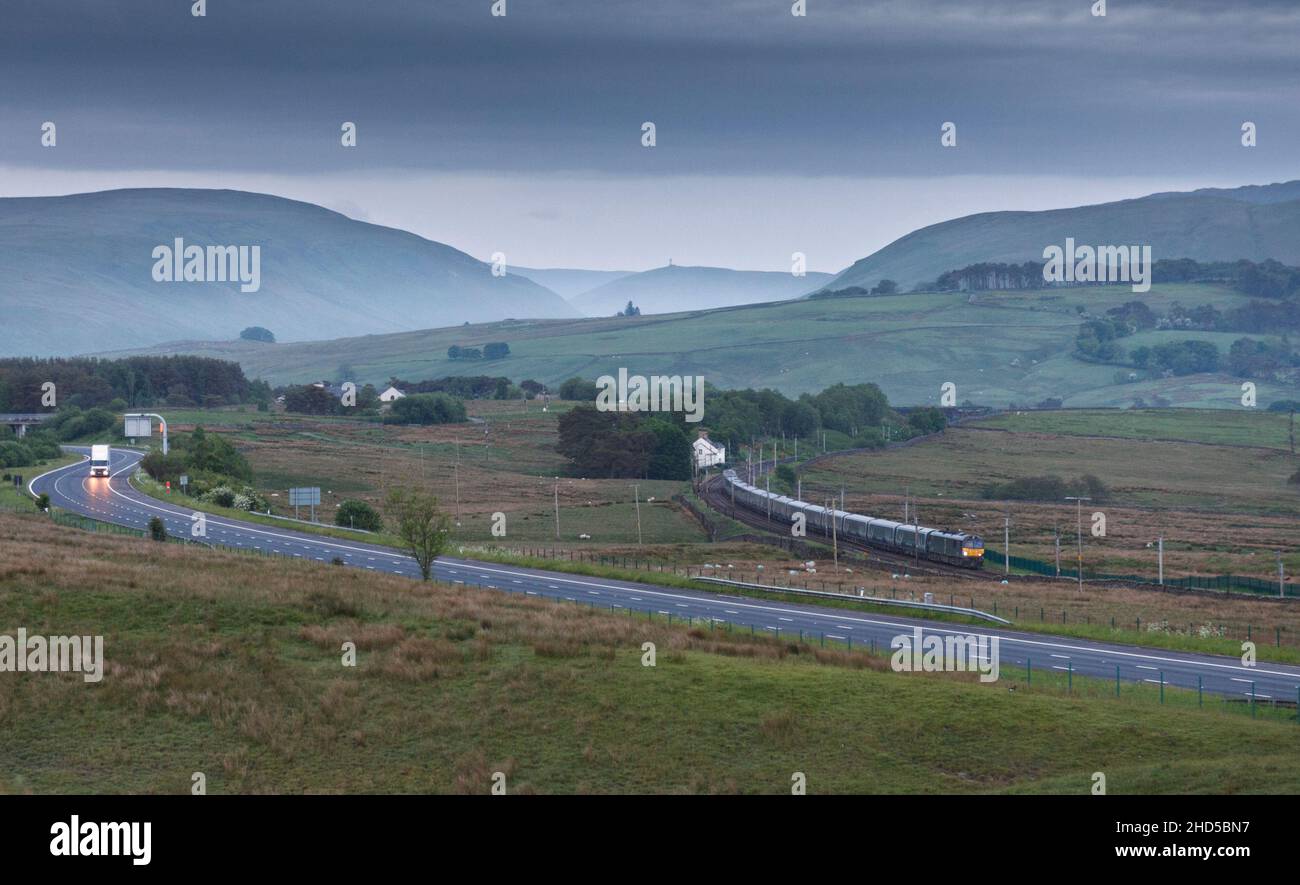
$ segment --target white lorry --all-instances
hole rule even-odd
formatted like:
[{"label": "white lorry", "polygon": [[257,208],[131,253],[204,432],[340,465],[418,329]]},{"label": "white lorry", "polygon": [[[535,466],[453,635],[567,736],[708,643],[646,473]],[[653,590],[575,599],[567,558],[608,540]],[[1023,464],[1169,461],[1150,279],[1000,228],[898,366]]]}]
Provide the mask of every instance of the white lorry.
[{"label": "white lorry", "polygon": [[110,445],[92,445],[91,449],[90,470],[91,476],[101,476],[108,477],[110,468]]}]

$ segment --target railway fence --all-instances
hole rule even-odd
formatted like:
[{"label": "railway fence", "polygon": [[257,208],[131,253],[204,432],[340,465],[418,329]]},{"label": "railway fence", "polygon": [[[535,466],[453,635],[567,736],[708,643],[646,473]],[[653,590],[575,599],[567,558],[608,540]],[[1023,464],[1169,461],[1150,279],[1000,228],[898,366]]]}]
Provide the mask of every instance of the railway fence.
[{"label": "railway fence", "polygon": [[[1282,582],[1241,575],[1187,576],[1180,578],[1166,578],[1162,583],[1144,575],[1128,575],[1099,572],[1084,567],[1082,579],[1086,582],[1117,582],[1176,590],[1218,591],[1226,595],[1234,593],[1258,596],[1291,599],[1300,598],[1300,591],[1293,578]],[[1063,567],[1058,568],[1054,563],[1011,555],[1010,568],[1020,571],[1055,578],[1078,580],[1079,570]],[[1008,557],[1001,551],[986,546],[984,559],[988,565],[1006,566]]]}]

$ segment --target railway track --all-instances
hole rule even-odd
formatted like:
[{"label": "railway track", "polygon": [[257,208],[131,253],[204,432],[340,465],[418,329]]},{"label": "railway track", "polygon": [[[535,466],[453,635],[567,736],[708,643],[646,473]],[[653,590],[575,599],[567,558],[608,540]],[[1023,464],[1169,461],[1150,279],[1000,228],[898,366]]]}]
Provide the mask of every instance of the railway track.
[{"label": "railway track", "polygon": [[[854,564],[877,570],[903,574],[959,578],[967,581],[987,576],[980,572],[923,560],[875,548],[857,541],[840,537],[837,542],[841,552],[855,554]],[[770,520],[764,515],[739,506],[734,507],[725,491],[722,477],[718,476],[707,481],[701,489],[700,496],[715,512],[746,525],[780,537],[789,537],[790,526],[777,520]],[[811,533],[805,540],[831,544],[833,538]]]}]

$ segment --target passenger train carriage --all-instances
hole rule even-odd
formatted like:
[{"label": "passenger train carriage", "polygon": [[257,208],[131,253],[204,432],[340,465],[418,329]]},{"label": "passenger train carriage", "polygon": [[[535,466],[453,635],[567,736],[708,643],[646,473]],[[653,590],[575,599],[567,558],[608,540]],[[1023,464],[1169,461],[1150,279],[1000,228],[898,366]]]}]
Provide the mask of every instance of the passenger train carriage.
[{"label": "passenger train carriage", "polygon": [[980,537],[968,533],[947,531],[864,516],[801,501],[783,495],[766,492],[741,480],[733,469],[723,472],[727,493],[733,496],[736,504],[783,522],[790,522],[797,511],[804,514],[808,531],[831,537],[833,520],[835,534],[875,547],[968,568],[981,568],[985,545]]}]

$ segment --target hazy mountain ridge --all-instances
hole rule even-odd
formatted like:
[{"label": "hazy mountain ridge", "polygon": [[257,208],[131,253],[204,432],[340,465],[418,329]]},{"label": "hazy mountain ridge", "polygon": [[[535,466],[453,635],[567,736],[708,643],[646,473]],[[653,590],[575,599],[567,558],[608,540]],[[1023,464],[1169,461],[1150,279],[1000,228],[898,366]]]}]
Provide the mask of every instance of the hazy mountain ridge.
[{"label": "hazy mountain ridge", "polygon": [[657,314],[735,306],[796,298],[808,291],[810,286],[818,287],[832,278],[832,274],[809,272],[801,278],[787,272],[746,271],[723,268],[668,265],[617,279],[572,298],[573,306],[588,316],[609,316],[623,309],[630,300],[645,314]]},{"label": "hazy mountain ridge", "polygon": [[1151,245],[1154,260],[1181,258],[1216,261],[1275,259],[1293,265],[1300,262],[1300,180],[1286,183],[1230,189],[1204,189],[1188,193],[1162,193],[1125,201],[1054,210],[983,213],[950,220],[914,231],[845,269],[824,288],[870,287],[890,278],[907,290],[933,281],[944,272],[983,262],[1020,262],[1040,259],[1045,246],[1063,245],[1070,236],[1080,245]]},{"label": "hazy mountain ridge", "polygon": [[555,292],[569,301],[584,293],[607,283],[632,275],[636,271],[608,271],[567,268],[539,268],[509,267],[507,272],[522,276]]},{"label": "hazy mountain ridge", "polygon": [[[510,318],[569,317],[577,313],[557,294],[520,276],[494,277],[488,265],[452,247],[404,231],[354,220],[319,206],[268,195],[223,190],[133,189],[54,197],[0,199],[0,289],[6,322],[0,324],[0,354],[65,354],[144,346],[181,339],[230,339],[248,325],[266,326],[281,340],[306,340]],[[153,248],[171,246],[176,238],[198,246],[260,246],[261,289],[247,294],[231,282],[155,282]]]}]

